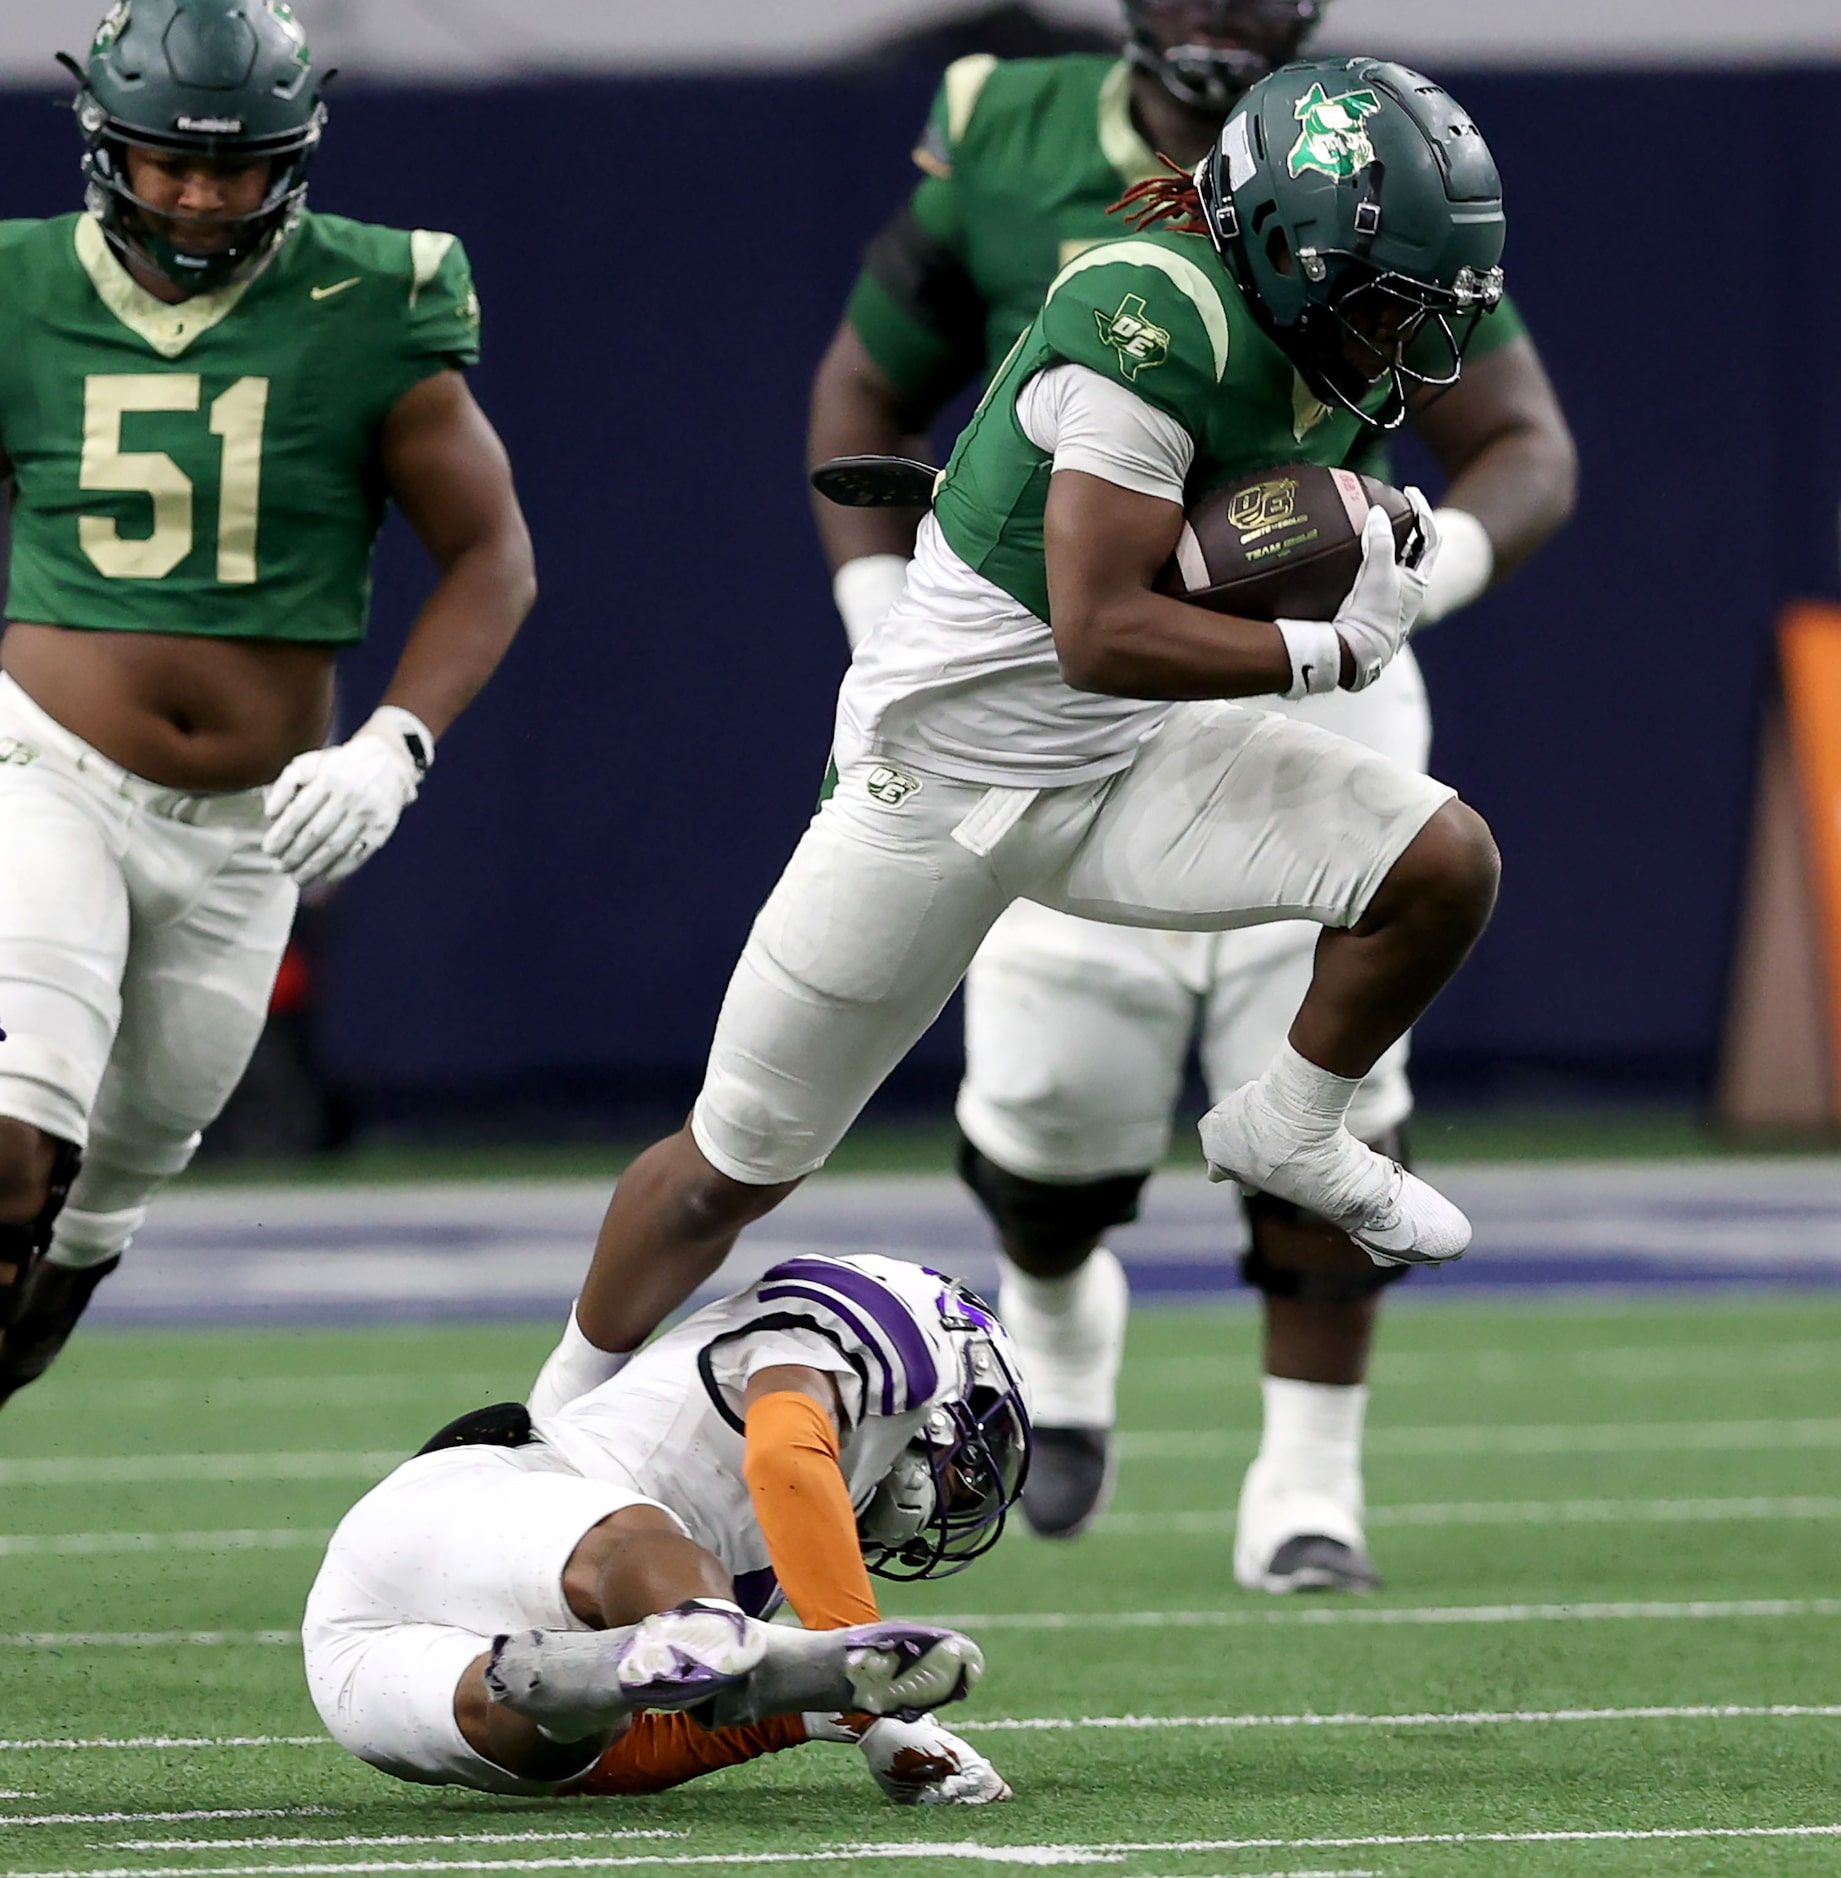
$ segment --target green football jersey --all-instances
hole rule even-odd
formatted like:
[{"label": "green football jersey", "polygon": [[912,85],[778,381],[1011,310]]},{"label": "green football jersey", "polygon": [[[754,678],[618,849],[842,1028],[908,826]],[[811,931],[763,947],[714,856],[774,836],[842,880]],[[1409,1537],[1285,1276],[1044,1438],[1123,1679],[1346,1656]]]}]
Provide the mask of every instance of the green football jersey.
[{"label": "green football jersey", "polygon": [[[973,379],[988,378],[1038,311],[1052,281],[1076,256],[1130,232],[1108,209],[1129,186],[1163,171],[1130,112],[1131,66],[1096,54],[1008,62],[977,54],[948,67],[914,160],[927,173],[908,203],[906,236],[874,245],[848,303],[847,317],[870,355],[903,397],[929,413]],[[1507,300],[1473,337],[1468,356],[1476,358],[1526,331]]]},{"label": "green football jersey", "polygon": [[1204,236],[1155,231],[1087,249],[1062,270],[1040,312],[1012,349],[955,448],[934,501],[934,516],[948,544],[963,561],[1045,621],[1050,619],[1042,525],[1053,458],[1025,435],[1016,415],[1017,394],[1032,375],[1060,361],[1080,364],[1115,380],[1180,423],[1196,443],[1188,484],[1196,490],[1288,460],[1341,466],[1371,432],[1353,413],[1320,404],[1257,322],[1224,264]]},{"label": "green football jersey", "polygon": [[362,638],[369,600],[372,548],[387,505],[378,463],[380,430],[391,407],[418,381],[477,360],[478,307],[464,250],[451,234],[400,231],[309,213],[254,280],[167,306],[132,280],[89,215],[0,224],[0,445],[17,475],[7,617],[68,627],[342,644]]}]

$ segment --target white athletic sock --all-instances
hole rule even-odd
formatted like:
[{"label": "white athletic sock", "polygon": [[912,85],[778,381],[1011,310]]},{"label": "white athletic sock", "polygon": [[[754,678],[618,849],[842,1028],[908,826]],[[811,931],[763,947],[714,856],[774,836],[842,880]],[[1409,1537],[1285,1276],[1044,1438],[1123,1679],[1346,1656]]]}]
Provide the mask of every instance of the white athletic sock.
[{"label": "white athletic sock", "polygon": [[1288,1485],[1346,1495],[1351,1475],[1359,1483],[1365,1413],[1369,1393],[1366,1385],[1324,1385],[1268,1375],[1262,1378],[1264,1421],[1259,1459]]},{"label": "white athletic sock", "polygon": [[1116,1418],[1116,1389],[1129,1307],[1129,1288],[1120,1262],[1108,1248],[1097,1247],[1072,1275],[1048,1279],[1029,1276],[1000,1254],[999,1315],[1015,1340],[1023,1362],[1032,1418],[1040,1426],[1111,1428]]},{"label": "white athletic sock", "polygon": [[114,1212],[98,1213],[67,1206],[58,1215],[47,1257],[49,1263],[65,1269],[87,1269],[123,1254],[146,1216],[145,1204]]},{"label": "white athletic sock", "polygon": [[580,1329],[573,1305],[561,1339],[542,1367],[527,1400],[532,1415],[539,1417],[556,1414],[564,1406],[611,1379],[631,1360],[632,1352],[608,1353],[592,1343]]},{"label": "white athletic sock", "polygon": [[1332,1138],[1343,1127],[1345,1115],[1363,1079],[1338,1076],[1306,1060],[1288,1042],[1282,1045],[1256,1086],[1268,1109],[1302,1142],[1312,1143]]}]

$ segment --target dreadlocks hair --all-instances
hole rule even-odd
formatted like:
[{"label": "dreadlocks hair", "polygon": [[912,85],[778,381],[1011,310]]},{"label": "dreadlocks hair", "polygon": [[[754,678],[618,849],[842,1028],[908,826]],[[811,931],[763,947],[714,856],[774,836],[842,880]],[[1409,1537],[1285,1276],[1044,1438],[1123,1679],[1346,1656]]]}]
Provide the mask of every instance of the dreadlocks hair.
[{"label": "dreadlocks hair", "polygon": [[1158,153],[1165,172],[1134,184],[1107,212],[1125,217],[1135,233],[1157,226],[1167,226],[1177,233],[1207,234],[1207,228],[1193,176],[1166,155]]}]

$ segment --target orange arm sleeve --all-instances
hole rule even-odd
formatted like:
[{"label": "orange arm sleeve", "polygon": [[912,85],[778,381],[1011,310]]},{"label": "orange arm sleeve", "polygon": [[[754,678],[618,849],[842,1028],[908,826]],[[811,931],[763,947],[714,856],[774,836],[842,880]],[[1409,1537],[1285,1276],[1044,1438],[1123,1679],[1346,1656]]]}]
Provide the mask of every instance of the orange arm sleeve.
[{"label": "orange arm sleeve", "polygon": [[807,1629],[832,1629],[875,1621],[879,1614],[861,1551],[853,1508],[839,1465],[838,1437],[828,1414],[814,1399],[794,1391],[776,1391],[757,1400],[747,1412],[744,1476],[776,1577],[790,1605]]}]

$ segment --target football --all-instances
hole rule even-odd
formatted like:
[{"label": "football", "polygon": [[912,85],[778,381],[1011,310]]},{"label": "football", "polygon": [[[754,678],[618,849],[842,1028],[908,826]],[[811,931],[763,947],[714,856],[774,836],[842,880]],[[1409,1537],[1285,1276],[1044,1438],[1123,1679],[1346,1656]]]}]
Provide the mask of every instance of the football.
[{"label": "football", "polygon": [[1371,505],[1380,505],[1392,521],[1397,553],[1405,547],[1417,524],[1405,495],[1373,478],[1343,469],[1296,463],[1274,467],[1217,487],[1198,498],[1187,511],[1174,554],[1156,583],[1159,591],[1213,611],[1256,620],[1332,618],[1361,568],[1361,532]]}]

